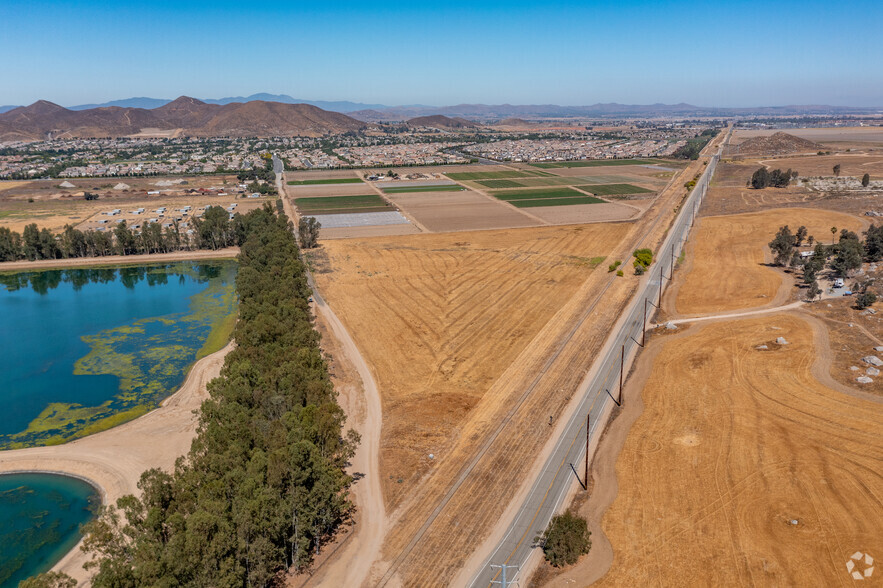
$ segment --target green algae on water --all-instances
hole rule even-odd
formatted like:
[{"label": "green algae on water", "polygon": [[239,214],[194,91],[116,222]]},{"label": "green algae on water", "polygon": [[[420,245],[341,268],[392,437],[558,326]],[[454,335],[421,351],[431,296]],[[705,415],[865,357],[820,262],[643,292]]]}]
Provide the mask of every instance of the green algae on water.
[{"label": "green algae on water", "polygon": [[80,340],[89,347],[88,353],[76,360],[72,370],[73,377],[114,376],[118,381],[118,392],[111,398],[94,405],[71,402],[51,402],[21,431],[0,436],[0,448],[5,449],[62,443],[107,429],[142,415],[156,407],[179,387],[190,367],[195,361],[224,347],[229,339],[236,319],[238,301],[234,283],[236,264],[229,262],[214,263],[208,268],[185,262],[157,268],[129,268],[121,271],[120,278],[127,288],[161,286],[171,280],[197,279],[206,286],[190,296],[184,312],[146,317],[80,336]]}]

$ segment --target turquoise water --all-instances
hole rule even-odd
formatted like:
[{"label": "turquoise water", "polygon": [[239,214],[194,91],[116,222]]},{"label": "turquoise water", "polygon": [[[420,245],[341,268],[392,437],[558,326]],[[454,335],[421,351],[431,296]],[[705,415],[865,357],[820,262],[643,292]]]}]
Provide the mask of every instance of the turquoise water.
[{"label": "turquoise water", "polygon": [[224,346],[236,314],[235,276],[236,262],[182,263],[119,268],[29,272],[0,275],[0,378],[0,449],[60,443],[113,426],[149,411],[181,384],[190,365],[199,357]]},{"label": "turquoise water", "polygon": [[91,518],[93,510],[100,502],[97,492],[90,484],[71,477],[47,474],[0,474],[0,588],[13,587],[28,577],[48,570],[66,553],[76,545],[80,538],[79,527]]}]

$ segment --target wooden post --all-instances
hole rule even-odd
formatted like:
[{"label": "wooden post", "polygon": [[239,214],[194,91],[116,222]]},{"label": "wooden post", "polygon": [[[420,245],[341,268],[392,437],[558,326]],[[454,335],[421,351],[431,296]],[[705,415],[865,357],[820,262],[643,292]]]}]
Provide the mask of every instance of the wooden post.
[{"label": "wooden post", "polygon": [[589,461],[589,451],[590,429],[590,411],[586,418],[586,448],[585,459],[584,482],[585,490],[588,491],[588,483]]}]

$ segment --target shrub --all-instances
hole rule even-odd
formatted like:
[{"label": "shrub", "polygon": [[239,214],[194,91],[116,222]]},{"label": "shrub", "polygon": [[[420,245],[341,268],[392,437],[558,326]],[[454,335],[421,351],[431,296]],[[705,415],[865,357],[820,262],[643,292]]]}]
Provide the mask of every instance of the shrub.
[{"label": "shrub", "polygon": [[856,299],[856,304],[857,308],[861,310],[866,308],[870,306],[876,302],[877,296],[872,292],[867,292],[867,291],[858,295]]},{"label": "shrub", "polygon": [[635,259],[635,263],[637,264],[640,263],[646,270],[652,263],[653,259],[653,255],[651,250],[646,248],[641,248],[643,249],[638,249],[633,252]]},{"label": "shrub", "polygon": [[635,274],[638,275],[642,275],[646,272],[646,267],[641,263],[637,260],[635,260],[633,265],[634,265]]},{"label": "shrub", "polygon": [[541,542],[546,559],[555,567],[576,563],[580,556],[589,552],[591,545],[591,534],[588,530],[586,520],[580,517],[567,513],[554,516],[542,536],[537,538]]},{"label": "shrub", "polygon": [[616,275],[620,277],[624,276],[624,274],[623,270],[618,270],[616,273]]},{"label": "shrub", "polygon": [[621,260],[618,260],[608,266],[608,272],[612,272],[618,269],[622,262]]}]

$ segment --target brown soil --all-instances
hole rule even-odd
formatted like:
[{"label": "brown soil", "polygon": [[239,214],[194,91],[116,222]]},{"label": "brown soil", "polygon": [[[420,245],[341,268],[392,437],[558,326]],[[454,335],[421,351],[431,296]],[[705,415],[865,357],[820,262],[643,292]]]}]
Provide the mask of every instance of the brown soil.
[{"label": "brown soil", "polygon": [[497,200],[472,191],[459,192],[432,192],[387,194],[386,198],[393,202],[421,225],[430,231],[439,232],[509,228],[538,226],[542,223],[525,212]]},{"label": "brown soil", "polygon": [[832,225],[858,232],[868,224],[858,217],[827,211],[794,208],[769,210],[755,213],[701,218],[697,223],[687,248],[687,273],[678,287],[675,305],[677,313],[686,315],[717,314],[725,311],[763,306],[772,302],[784,280],[781,272],[764,264],[771,261],[767,246],[780,226],[788,224],[794,232],[799,225],[805,225],[809,233],[819,240],[829,241],[831,234],[829,229]]},{"label": "brown soil", "polygon": [[[641,214],[642,209],[621,203],[605,203],[565,206],[535,207],[530,209],[531,214],[551,224],[570,224],[604,222],[630,220]],[[648,201],[640,201],[645,203]]]},{"label": "brown soil", "polygon": [[[630,420],[619,417],[596,457],[597,473],[616,461],[616,481],[596,477],[595,489],[613,487],[581,510],[584,516],[597,517],[618,486],[618,495],[603,520],[603,534],[594,534],[593,554],[558,576],[550,585],[588,584],[605,573],[600,585],[660,585],[665,586],[750,584],[773,585],[840,585],[850,581],[844,564],[854,551],[883,552],[883,478],[882,403],[843,393],[835,383],[825,379],[829,354],[811,324],[795,315],[778,315],[692,327],[687,334],[654,341],[629,386],[643,387],[644,410],[623,442]],[[754,346],[783,335],[790,344],[764,353]],[[614,554],[611,566],[608,537]]]},{"label": "brown soil", "polygon": [[[383,482],[388,504],[395,505],[422,474],[445,459],[442,450],[467,414],[538,331],[593,271],[589,263],[591,256],[606,256],[628,231],[628,225],[608,224],[583,227],[547,228],[438,235],[424,235],[327,242],[322,245],[328,260],[327,273],[317,268],[316,278],[322,292],[352,333],[374,372],[383,396],[384,422],[381,464],[388,477]],[[429,453],[437,454],[434,464],[426,458]]]}]

